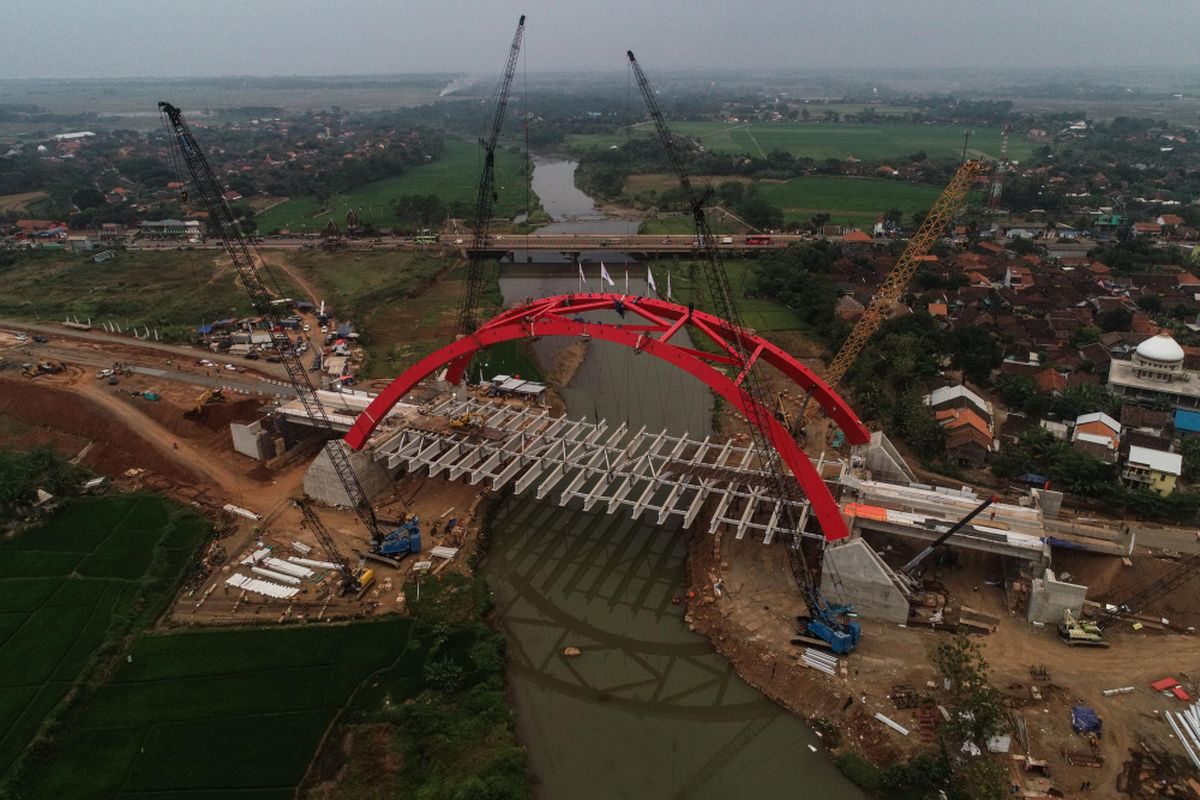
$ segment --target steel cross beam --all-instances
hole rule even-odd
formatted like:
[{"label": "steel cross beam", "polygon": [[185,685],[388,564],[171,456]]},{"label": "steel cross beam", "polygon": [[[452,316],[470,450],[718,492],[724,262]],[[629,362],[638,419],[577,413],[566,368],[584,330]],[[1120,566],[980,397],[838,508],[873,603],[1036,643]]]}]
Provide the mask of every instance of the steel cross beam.
[{"label": "steel cross beam", "polygon": [[[811,394],[840,426],[851,444],[866,444],[870,434],[847,404],[822,380],[786,352],[751,331],[734,326],[716,316],[657,299],[632,297],[616,294],[582,294],[542,298],[504,312],[476,330],[424,358],[395,379],[358,418],[345,439],[352,448],[361,449],[389,410],[401,400],[419,381],[447,366],[447,380],[457,384],[472,356],[481,349],[503,342],[540,336],[591,337],[620,344],[664,360],[705,383],[758,427],[808,496],[825,536],[833,541],[850,535],[837,505],[814,466],[769,409],[758,408],[746,390],[718,368],[730,360],[660,341],[651,334],[664,334],[680,320],[699,329],[704,335],[723,340],[727,351],[740,350],[760,353],[759,357]],[[581,314],[591,311],[606,310],[629,311],[636,308],[638,317],[649,321],[651,325],[632,327],[586,320]],[[727,344],[737,338],[740,347]]]}]

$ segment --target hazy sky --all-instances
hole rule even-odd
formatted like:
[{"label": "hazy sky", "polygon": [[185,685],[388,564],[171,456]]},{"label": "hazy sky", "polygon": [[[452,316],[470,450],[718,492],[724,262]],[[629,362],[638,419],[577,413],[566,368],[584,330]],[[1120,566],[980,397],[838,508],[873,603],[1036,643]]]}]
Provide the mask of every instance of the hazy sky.
[{"label": "hazy sky", "polygon": [[225,75],[316,75],[437,71],[498,72],[520,13],[528,14],[525,56],[529,71],[624,69],[624,50],[633,49],[648,69],[747,68],[1186,65],[1200,62],[1193,45],[1200,27],[1200,0],[1160,0],[1145,7],[1129,0],[547,0],[211,0],[185,3],[178,0],[6,0],[0,34],[0,78]]}]

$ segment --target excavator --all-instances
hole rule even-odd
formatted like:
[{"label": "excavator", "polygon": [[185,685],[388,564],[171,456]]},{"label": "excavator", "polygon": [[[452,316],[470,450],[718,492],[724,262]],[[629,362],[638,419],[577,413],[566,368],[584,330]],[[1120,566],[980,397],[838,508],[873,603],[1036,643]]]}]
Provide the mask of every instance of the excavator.
[{"label": "excavator", "polygon": [[196,397],[193,407],[186,414],[187,416],[198,417],[202,415],[205,407],[210,404],[224,401],[223,391],[219,388],[211,388],[207,389]]},{"label": "excavator", "polygon": [[1058,626],[1058,632],[1061,640],[1069,646],[1085,646],[1106,648],[1110,645],[1103,640],[1103,630],[1092,620],[1076,619],[1069,609],[1063,609],[1063,619]]},{"label": "excavator", "polygon": [[451,418],[449,421],[450,427],[456,429],[477,429],[483,426],[484,420],[483,416],[477,413],[472,413],[468,412],[456,417]]}]

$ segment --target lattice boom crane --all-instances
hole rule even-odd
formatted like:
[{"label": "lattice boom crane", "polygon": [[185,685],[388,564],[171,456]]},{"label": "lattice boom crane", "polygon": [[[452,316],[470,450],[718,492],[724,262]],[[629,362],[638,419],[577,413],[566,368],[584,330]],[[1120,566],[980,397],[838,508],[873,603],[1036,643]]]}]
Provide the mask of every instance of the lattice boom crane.
[{"label": "lattice boom crane", "polygon": [[484,164],[477,192],[471,251],[459,320],[459,332],[465,336],[474,332],[478,324],[477,315],[485,268],[485,259],[482,254],[488,243],[490,223],[497,197],[495,190],[495,153],[502,128],[525,26],[525,16],[522,15],[513,38],[502,79],[493,104],[487,138],[480,141],[484,149]]},{"label": "lattice boom crane", "polygon": [[[988,167],[980,161],[967,161],[960,165],[894,266],[881,285],[822,377],[829,386],[836,388],[865,345],[900,299],[921,262],[942,234],[947,224],[962,205],[976,176]],[[802,419],[806,425],[819,414],[819,406],[807,402]]]},{"label": "lattice boom crane", "polygon": [[[626,52],[637,83],[692,214],[697,241],[703,252],[702,266],[714,314],[730,323],[736,332],[746,330],[735,302],[727,274],[720,259],[718,247],[704,210],[709,193],[698,193],[692,185],[684,158],[658,105],[655,93],[631,50]],[[771,489],[781,500],[797,502],[804,499],[796,480],[789,478],[769,433],[773,419],[767,395],[754,368],[758,354],[750,351],[745,344],[753,337],[736,335],[729,337],[727,348],[736,361],[737,380],[746,395],[745,408],[755,452]],[[793,536],[789,551],[793,558],[793,571],[804,592],[811,620],[807,630],[820,637],[834,652],[845,653],[853,649],[861,636],[857,622],[847,622],[824,600],[814,582],[803,553],[802,536],[791,502],[780,502],[783,516],[781,527]]]},{"label": "lattice boom crane", "polygon": [[325,450],[356,514],[367,528],[374,542],[381,540],[386,534],[379,521],[349,459],[348,451],[330,421],[280,319],[231,208],[222,195],[221,186],[179,109],[167,102],[159,102],[159,107],[168,128],[208,213],[210,226],[214,226],[239,275],[257,313],[268,321],[272,343],[309,418],[316,429],[327,438]]}]

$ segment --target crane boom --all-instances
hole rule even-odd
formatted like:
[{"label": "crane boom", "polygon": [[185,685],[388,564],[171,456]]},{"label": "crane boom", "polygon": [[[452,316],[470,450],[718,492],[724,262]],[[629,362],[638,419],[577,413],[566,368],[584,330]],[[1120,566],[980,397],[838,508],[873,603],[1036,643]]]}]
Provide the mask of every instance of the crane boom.
[{"label": "crane boom", "polygon": [[256,313],[268,321],[271,341],[308,416],[315,428],[326,437],[325,450],[356,514],[376,541],[385,536],[380,523],[349,459],[348,451],[330,421],[280,319],[230,206],[223,196],[220,184],[185,120],[180,109],[166,102],[159,102],[159,107],[208,213],[210,225],[214,226],[250,298]]},{"label": "crane boom", "polygon": [[936,549],[942,545],[977,516],[994,503],[999,502],[999,496],[991,495],[921,551],[901,568],[900,573],[911,575],[917,566]]},{"label": "crane boom", "polygon": [[484,149],[484,164],[477,191],[471,251],[459,320],[459,332],[464,335],[473,334],[478,324],[477,313],[485,269],[483,252],[488,243],[490,223],[496,201],[495,182],[495,153],[502,128],[525,25],[525,16],[521,15],[511,45],[502,79],[492,107],[487,138],[480,141]]},{"label": "crane boom", "polygon": [[693,218],[696,239],[703,253],[702,266],[713,313],[730,323],[736,334],[728,338],[736,361],[735,368],[745,396],[744,405],[755,452],[761,469],[778,499],[783,518],[781,527],[793,536],[789,548],[793,572],[802,587],[812,620],[809,630],[819,635],[837,652],[848,652],[857,644],[859,633],[857,623],[844,623],[820,594],[809,571],[795,509],[805,499],[796,481],[789,478],[769,433],[773,420],[766,393],[754,368],[755,356],[747,345],[752,337],[739,335],[746,329],[734,299],[727,274],[721,261],[718,247],[704,210],[710,192],[697,192],[692,185],[684,156],[658,105],[655,93],[632,51],[626,51],[636,82],[654,122],[657,134],[670,162]]},{"label": "crane boom", "polygon": [[[967,161],[960,165],[894,266],[885,279],[823,375],[825,382],[831,387],[837,387],[866,344],[901,297],[927,252],[940,237],[946,225],[961,206],[976,175],[986,167],[980,161]],[[803,416],[804,423],[811,422],[819,412],[819,405],[806,403]]]},{"label": "crane boom", "polygon": [[1093,617],[1095,622],[1103,630],[1126,614],[1136,613],[1158,599],[1168,594],[1200,571],[1200,554],[1192,554],[1182,559],[1163,576],[1140,590],[1129,593],[1122,599],[1116,599],[1105,604],[1112,607]]},{"label": "crane boom", "polygon": [[350,564],[337,547],[332,537],[319,517],[303,499],[299,499],[294,502],[303,514],[303,524],[311,530],[325,550],[328,557],[335,563],[342,582],[342,592],[346,594],[357,591],[361,588],[358,576]]}]

